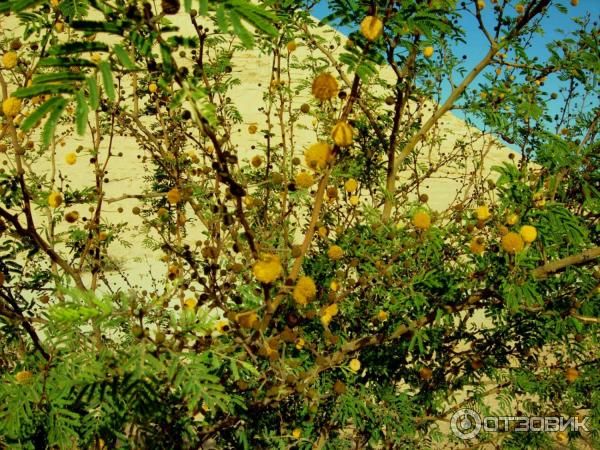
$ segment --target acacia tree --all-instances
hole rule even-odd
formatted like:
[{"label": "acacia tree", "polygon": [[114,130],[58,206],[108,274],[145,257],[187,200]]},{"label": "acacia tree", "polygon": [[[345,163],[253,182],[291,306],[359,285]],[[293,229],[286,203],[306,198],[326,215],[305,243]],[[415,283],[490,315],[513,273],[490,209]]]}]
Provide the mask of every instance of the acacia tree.
[{"label": "acacia tree", "polygon": [[[71,0],[59,1],[13,0],[0,3],[1,89],[0,319],[1,327],[0,443],[10,448],[422,448],[472,445],[517,448],[599,445],[598,325],[600,310],[598,156],[598,27],[589,17],[577,19],[578,31],[548,45],[549,57],[542,61],[529,53],[539,45],[544,17],[568,10],[559,0],[457,2],[453,0],[329,1],[329,22],[352,29],[348,40],[326,38],[310,15],[316,2],[242,0],[150,3]],[[264,81],[264,130],[251,123],[247,133],[263,133],[250,163],[233,137],[244,118],[244,107],[229,98],[238,82],[232,69],[238,55],[253,45],[272,60],[271,78]],[[589,416],[587,433],[482,432],[470,441],[460,440],[442,425],[464,405],[488,415]],[[115,139],[130,136],[144,153],[136,170],[145,174],[142,191],[107,199],[107,170],[119,163]],[[135,276],[109,257],[108,249],[133,242],[161,254],[161,279],[138,288]],[[65,155],[67,165],[89,155],[90,179],[85,189],[73,189],[57,167],[61,142],[82,134],[86,144]],[[446,210],[432,211],[422,186],[444,169],[459,173],[457,194]],[[455,45],[467,35],[462,22],[475,19],[488,50],[479,62],[463,61]],[[449,145],[441,121],[450,110],[459,110],[480,130]],[[490,148],[500,138],[520,151],[488,177],[482,167]],[[111,204],[131,205],[146,235],[133,234],[132,225],[115,216]],[[309,117],[316,139],[301,146],[293,138]],[[310,75],[309,81],[291,79],[297,67]],[[195,34],[185,35],[172,26],[185,22]],[[379,75],[384,65],[392,69],[392,81]],[[115,272],[128,289],[113,289]],[[294,58],[299,45],[306,46],[306,59]]]}]

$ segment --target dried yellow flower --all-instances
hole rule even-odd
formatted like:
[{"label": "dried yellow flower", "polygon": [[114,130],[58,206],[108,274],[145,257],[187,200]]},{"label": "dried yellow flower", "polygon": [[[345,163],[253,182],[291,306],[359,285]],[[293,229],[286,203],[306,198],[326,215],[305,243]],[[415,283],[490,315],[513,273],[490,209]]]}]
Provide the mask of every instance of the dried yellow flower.
[{"label": "dried yellow flower", "polygon": [[167,194],[167,201],[171,204],[176,204],[180,202],[181,200],[181,194],[178,188],[172,188]]},{"label": "dried yellow flower", "polygon": [[25,370],[23,371],[19,371],[15,376],[16,381],[21,384],[28,383],[33,376],[33,373],[29,371]]},{"label": "dried yellow flower", "polygon": [[469,247],[471,251],[472,252],[476,254],[481,254],[484,252],[485,248],[484,242],[482,238],[478,237],[479,238],[473,238],[470,243]]},{"label": "dried yellow flower", "polygon": [[262,163],[262,159],[260,155],[255,155],[251,160],[251,162],[252,166],[256,168],[260,167]]},{"label": "dried yellow flower", "polygon": [[332,137],[336,145],[340,147],[346,147],[352,145],[353,141],[353,128],[346,122],[338,122],[334,127],[332,131]]},{"label": "dried yellow flower", "polygon": [[315,78],[312,85],[312,92],[313,96],[319,100],[323,101],[328,100],[332,98],[337,95],[339,88],[337,80],[329,73],[322,73]]}]

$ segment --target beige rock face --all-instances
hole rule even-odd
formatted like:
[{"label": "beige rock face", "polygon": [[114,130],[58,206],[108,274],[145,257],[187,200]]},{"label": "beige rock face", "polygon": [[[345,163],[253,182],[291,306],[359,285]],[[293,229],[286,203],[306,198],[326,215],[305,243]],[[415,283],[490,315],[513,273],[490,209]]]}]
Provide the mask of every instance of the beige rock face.
[{"label": "beige rock face", "polygon": [[[487,178],[491,166],[508,160],[509,150],[488,136],[482,138],[482,133],[451,114],[446,114],[432,131],[427,142],[417,148],[419,173],[423,174],[430,168],[438,168],[408,191],[410,199],[424,193],[429,195],[429,206],[435,210],[444,210],[450,205],[468,198],[472,194],[473,185],[460,190],[470,173],[477,171],[482,179]],[[116,241],[109,247],[108,256],[118,262],[123,272],[138,285],[146,287],[153,285],[151,279],[164,277],[164,265],[157,263],[160,255],[142,246],[141,219],[130,212],[140,202],[136,199],[119,199],[125,195],[149,194],[149,184],[144,178],[148,174],[148,167],[141,162],[146,155],[131,136],[116,136],[111,140],[104,137],[100,146],[100,157],[106,157],[110,146],[112,155],[102,175],[110,181],[105,186],[104,220],[111,223],[125,223],[131,228],[124,238],[131,246]],[[273,86],[273,58],[257,48],[248,50],[236,50],[233,60],[232,72],[241,81],[227,95],[241,113],[242,123],[232,129],[231,148],[238,156],[241,164],[245,164],[254,156],[261,153],[259,149],[265,140],[262,130],[268,129],[266,94]],[[94,166],[90,163],[91,133],[82,136],[58,130],[55,154],[56,172],[51,171],[51,155],[44,155],[26,168],[30,173],[40,177],[54,178],[56,187],[81,190],[92,187],[95,179]],[[301,104],[312,101],[310,93],[311,72],[296,67],[302,63],[311,62],[337,76],[341,90],[348,92],[349,88],[319,49],[309,46],[299,36],[297,49],[290,53],[283,46],[281,54],[281,66],[290,68],[281,81],[297,91],[291,110],[293,114],[297,114]],[[311,114],[300,114],[292,133],[286,129],[285,138],[286,146],[293,155],[301,157],[306,147],[329,132],[322,129]],[[347,38],[330,28],[315,28],[311,33],[325,38],[331,55],[339,55]],[[383,114],[392,107],[385,105],[383,89],[377,88],[360,94],[365,101],[382,97],[370,111],[374,117]],[[422,117],[425,121],[436,107],[431,101],[419,105],[411,103],[406,117]],[[188,15],[180,13],[171,19],[179,26],[182,34],[191,36],[195,33]],[[275,135],[273,147],[277,152],[282,139],[278,121],[272,112],[270,124]],[[13,17],[5,17],[0,20],[2,27],[17,36],[21,30]],[[76,164],[68,166],[64,156],[79,147],[83,147]],[[382,67],[381,78],[391,84],[396,82],[391,68]],[[202,236],[202,228],[196,227],[187,238],[193,242]],[[0,155],[0,161],[10,167],[14,164],[12,154]],[[115,274],[108,278],[119,287],[125,287],[122,276]],[[36,212],[39,225],[48,219],[47,211],[41,209]],[[406,170],[399,173],[399,184],[408,181],[411,171]],[[80,215],[89,217],[88,205],[76,205]],[[122,79],[124,90],[131,92],[130,76]],[[115,37],[98,35],[96,40],[108,42]],[[254,123],[259,130],[252,135],[247,129]],[[283,113],[283,123],[290,121],[289,110]],[[456,151],[458,142],[464,142],[464,150]],[[142,118],[143,124],[149,124],[153,117]],[[65,251],[59,240],[55,246]],[[363,114],[357,106],[354,115]],[[62,224],[57,231],[64,231]],[[312,103],[311,108],[319,108]]]}]

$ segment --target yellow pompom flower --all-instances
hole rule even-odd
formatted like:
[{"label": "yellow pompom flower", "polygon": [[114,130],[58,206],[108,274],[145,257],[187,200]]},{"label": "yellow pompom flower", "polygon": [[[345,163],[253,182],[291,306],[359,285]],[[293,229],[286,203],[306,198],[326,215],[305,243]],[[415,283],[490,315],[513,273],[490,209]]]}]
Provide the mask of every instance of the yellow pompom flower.
[{"label": "yellow pompom flower", "polygon": [[320,142],[312,145],[308,148],[306,150],[304,154],[306,163],[311,169],[315,170],[320,169],[324,169],[330,160],[331,158],[331,148],[329,144]]},{"label": "yellow pompom flower", "polygon": [[485,1],[483,0],[478,0],[477,3],[477,7],[480,11],[481,10],[485,8]]},{"label": "yellow pompom flower", "polygon": [[378,316],[379,320],[384,321],[388,319],[388,313],[386,311],[382,310],[381,309],[378,313]]},{"label": "yellow pompom flower", "polygon": [[344,252],[342,248],[336,245],[332,245],[328,250],[327,254],[330,259],[335,261],[340,259],[344,256]]},{"label": "yellow pompom flower", "polygon": [[303,338],[299,338],[295,341],[295,345],[296,349],[300,350],[304,347],[305,343],[305,341]]},{"label": "yellow pompom flower", "polygon": [[301,430],[299,428],[295,428],[292,432],[292,436],[297,439],[299,439],[301,436]]},{"label": "yellow pompom flower", "polygon": [[185,307],[189,309],[194,309],[197,305],[197,300],[194,298],[189,298],[184,301],[184,303]]},{"label": "yellow pompom flower", "polygon": [[6,117],[15,117],[19,113],[21,109],[22,103],[21,99],[14,97],[9,97],[3,101],[2,105],[2,109],[3,113]]},{"label": "yellow pompom flower", "polygon": [[318,235],[323,239],[327,238],[328,234],[328,229],[324,226],[320,226],[318,230]]},{"label": "yellow pompom flower", "polygon": [[55,208],[59,207],[62,203],[63,199],[61,194],[58,192],[51,192],[48,197],[48,204],[51,208]]},{"label": "yellow pompom flower", "polygon": [[432,46],[428,46],[423,49],[423,54],[425,58],[430,58],[432,57],[434,53],[434,49]]},{"label": "yellow pompom flower", "polygon": [[349,198],[349,203],[353,206],[357,206],[359,202],[359,197],[354,195]]},{"label": "yellow pompom flower", "polygon": [[519,218],[519,216],[518,215],[513,213],[514,214],[511,214],[507,217],[506,222],[509,225],[514,225],[518,222]]},{"label": "yellow pompom flower", "polygon": [[76,153],[72,152],[65,155],[65,160],[68,165],[73,165],[75,164],[77,160],[77,156]]},{"label": "yellow pompom flower", "polygon": [[328,326],[334,316],[338,314],[339,310],[339,308],[337,304],[333,303],[324,309],[321,317],[321,321],[323,325]]},{"label": "yellow pompom flower", "polygon": [[297,49],[297,45],[294,40],[290,41],[286,44],[287,51],[291,53]]},{"label": "yellow pompom flower", "polygon": [[16,381],[21,384],[24,384],[30,381],[33,376],[33,373],[29,371],[25,370],[23,371],[19,371],[15,376]]},{"label": "yellow pompom flower", "polygon": [[525,8],[523,4],[518,4],[515,6],[515,10],[516,10],[518,14],[522,14],[524,12]]},{"label": "yellow pompom flower", "polygon": [[325,314],[332,316],[334,316],[338,314],[339,310],[338,304],[334,303],[325,308]]},{"label": "yellow pompom flower", "polygon": [[293,292],[293,297],[296,302],[302,306],[306,306],[310,300],[314,299],[316,295],[316,286],[314,282],[311,277],[305,276],[301,276],[298,280]]},{"label": "yellow pompom flower", "polygon": [[362,20],[360,27],[361,32],[365,38],[370,41],[374,41],[378,39],[382,35],[383,31],[383,22],[378,18],[374,16],[367,16]]},{"label": "yellow pompom flower", "polygon": [[412,218],[412,223],[414,227],[422,230],[426,230],[430,227],[431,223],[431,219],[428,213],[424,211],[417,211]]},{"label": "yellow pompom flower", "polygon": [[332,137],[336,145],[340,147],[346,147],[352,145],[353,141],[353,128],[346,122],[338,122],[334,127],[332,131]]},{"label": "yellow pompom flower", "polygon": [[253,167],[258,168],[262,165],[262,159],[260,155],[256,155],[251,159],[251,163]]},{"label": "yellow pompom flower", "polygon": [[476,218],[480,221],[484,221],[490,218],[491,214],[487,205],[483,205],[478,207],[475,209],[475,214]]},{"label": "yellow pompom flower", "polygon": [[258,130],[258,125],[254,123],[248,126],[248,130],[249,134],[255,134]]},{"label": "yellow pompom flower", "polygon": [[358,372],[360,370],[361,366],[361,364],[359,360],[355,358],[351,360],[349,364],[349,368],[354,372]]},{"label": "yellow pompom flower", "polygon": [[171,204],[176,204],[180,202],[181,200],[181,194],[178,188],[174,188],[167,192],[167,201]]},{"label": "yellow pompom flower", "polygon": [[313,81],[312,86],[312,92],[313,96],[319,100],[323,101],[328,100],[332,98],[337,95],[339,88],[337,80],[329,73],[322,73],[316,77]]},{"label": "yellow pompom flower", "polygon": [[333,280],[332,282],[331,280],[330,287],[331,291],[336,292],[339,290],[339,282],[335,280]]},{"label": "yellow pompom flower", "polygon": [[525,225],[521,227],[520,231],[520,235],[525,243],[529,243],[534,242],[537,237],[537,229],[533,226],[529,225]]},{"label": "yellow pompom flower", "polygon": [[156,93],[158,89],[158,87],[156,83],[150,83],[148,87],[149,92],[152,93]]},{"label": "yellow pompom flower", "polygon": [[7,69],[13,69],[17,64],[18,59],[17,56],[16,52],[11,52],[4,53],[2,60],[3,67]]},{"label": "yellow pompom flower", "polygon": [[352,193],[356,191],[358,187],[358,183],[355,179],[351,178],[347,180],[344,185],[345,190],[349,193]]},{"label": "yellow pompom flower", "polygon": [[261,282],[266,284],[270,284],[282,276],[283,270],[279,256],[274,254],[263,254],[253,267],[253,273],[256,279]]},{"label": "yellow pompom flower", "polygon": [[308,172],[304,171],[299,173],[295,176],[295,184],[297,187],[304,188],[308,188],[312,186],[314,182],[314,180],[313,175]]},{"label": "yellow pompom flower", "polygon": [[503,236],[501,241],[501,245],[504,250],[509,253],[514,254],[523,250],[524,246],[524,242],[520,235],[514,232],[510,232]]},{"label": "yellow pompom flower", "polygon": [[471,251],[472,252],[476,254],[481,254],[484,252],[485,248],[484,242],[482,238],[478,237],[479,238],[473,238],[470,243],[469,247]]},{"label": "yellow pompom flower", "polygon": [[252,328],[258,323],[259,319],[258,315],[253,311],[239,313],[236,317],[236,321],[244,328]]},{"label": "yellow pompom flower", "polygon": [[218,332],[221,333],[225,331],[225,327],[226,327],[229,325],[227,321],[223,320],[216,322],[214,329]]}]

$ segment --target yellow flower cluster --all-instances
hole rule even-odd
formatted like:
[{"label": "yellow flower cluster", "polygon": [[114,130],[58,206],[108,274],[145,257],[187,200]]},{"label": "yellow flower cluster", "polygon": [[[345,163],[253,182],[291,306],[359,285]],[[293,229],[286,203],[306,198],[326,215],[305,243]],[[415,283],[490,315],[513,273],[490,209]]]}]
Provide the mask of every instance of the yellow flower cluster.
[{"label": "yellow flower cluster", "polygon": [[315,144],[314,144],[307,148],[304,154],[306,163],[312,170],[324,169],[330,160],[331,158],[331,148],[329,144],[320,142]]},{"label": "yellow flower cluster", "polygon": [[316,286],[314,282],[311,277],[305,276],[301,276],[298,280],[293,292],[293,297],[296,302],[302,306],[306,306],[310,300],[312,300],[316,295]]},{"label": "yellow flower cluster", "polygon": [[52,208],[56,208],[60,206],[61,205],[63,200],[62,195],[58,192],[51,192],[48,197],[47,202],[48,200],[48,205]]},{"label": "yellow flower cluster", "polygon": [[3,101],[2,105],[2,109],[3,113],[6,117],[15,117],[20,112],[22,104],[21,99],[13,97],[9,97]]},{"label": "yellow flower cluster", "polygon": [[514,232],[510,232],[503,236],[501,241],[501,245],[504,250],[509,253],[514,254],[523,250],[524,246],[524,242],[520,235]]},{"label": "yellow flower cluster", "polygon": [[194,298],[189,298],[184,301],[184,304],[187,309],[191,309],[193,310],[197,305],[197,300]]},{"label": "yellow flower cluster", "polygon": [[354,372],[358,372],[359,369],[360,371],[361,365],[361,364],[359,360],[355,358],[351,360],[349,364],[349,368]]},{"label": "yellow flower cluster", "polygon": [[480,237],[476,237],[478,238],[473,238],[470,243],[470,251],[476,254],[481,254],[484,252],[485,248],[484,242],[482,238]]},{"label": "yellow flower cluster", "polygon": [[295,176],[295,183],[297,187],[303,188],[307,188],[311,187],[314,182],[314,180],[313,175],[308,172],[304,171],[299,173]]},{"label": "yellow flower cluster", "polygon": [[181,194],[178,188],[172,188],[167,194],[167,201],[171,204],[176,204],[180,202],[181,200]]},{"label": "yellow flower cluster", "polygon": [[262,283],[269,284],[273,282],[282,276],[283,270],[279,256],[272,254],[263,254],[253,267],[253,273],[256,279]]},{"label": "yellow flower cluster", "polygon": [[313,81],[312,88],[312,92],[313,96],[319,100],[323,101],[328,100],[332,98],[337,95],[339,88],[337,81],[331,74],[327,73],[322,73],[316,77]]},{"label": "yellow flower cluster", "polygon": [[520,231],[520,235],[525,243],[529,243],[534,242],[537,237],[537,229],[533,226],[529,225],[525,225],[521,227]]},{"label": "yellow flower cluster", "polygon": [[354,129],[346,122],[338,122],[334,127],[332,131],[332,137],[336,145],[340,147],[346,147],[352,145],[353,141],[353,135]]},{"label": "yellow flower cluster", "polygon": [[25,370],[17,373],[15,376],[16,381],[21,384],[27,383],[33,376],[32,372]]},{"label": "yellow flower cluster", "polygon": [[344,256],[344,252],[342,248],[336,245],[332,245],[328,250],[327,254],[330,259],[335,261],[340,259]]},{"label": "yellow flower cluster", "polygon": [[344,185],[345,190],[349,193],[352,193],[356,191],[358,187],[358,183],[355,179],[351,178],[347,180]]},{"label": "yellow flower cluster", "polygon": [[295,41],[291,40],[293,41],[289,41],[286,45],[286,48],[290,53],[296,50],[297,49],[297,45]]},{"label": "yellow flower cluster", "polygon": [[485,221],[491,217],[491,214],[487,205],[483,205],[478,207],[475,209],[475,215],[478,221]]},{"label": "yellow flower cluster", "polygon": [[11,52],[4,53],[2,60],[3,67],[7,69],[13,69],[17,64],[18,59],[17,56],[16,52]]},{"label": "yellow flower cluster", "polygon": [[378,39],[382,35],[383,31],[383,22],[378,18],[374,16],[367,16],[362,20],[360,27],[361,32],[365,38],[370,41],[374,41]]},{"label": "yellow flower cluster", "polygon": [[77,160],[77,156],[76,153],[72,152],[65,155],[65,160],[68,165],[73,165],[75,164]]},{"label": "yellow flower cluster", "polygon": [[431,223],[431,219],[428,213],[424,211],[418,211],[413,215],[412,219],[412,223],[414,227],[422,230],[426,230],[430,227]]},{"label": "yellow flower cluster", "polygon": [[338,314],[339,310],[339,308],[337,304],[333,303],[325,308],[321,316],[321,321],[323,325],[328,326],[334,316]]}]

